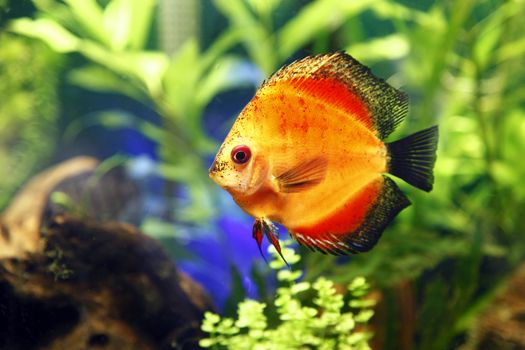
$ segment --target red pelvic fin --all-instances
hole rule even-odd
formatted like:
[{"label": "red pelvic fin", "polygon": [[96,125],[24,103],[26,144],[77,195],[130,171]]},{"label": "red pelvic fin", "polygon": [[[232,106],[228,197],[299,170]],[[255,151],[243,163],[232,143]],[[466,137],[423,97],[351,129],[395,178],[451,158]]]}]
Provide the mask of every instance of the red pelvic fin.
[{"label": "red pelvic fin", "polygon": [[262,232],[263,230],[262,220],[258,219],[254,222],[252,233],[252,236],[256,241],[261,255],[267,264],[267,261],[262,251],[261,244],[262,244],[263,234]]},{"label": "red pelvic fin", "polygon": [[279,243],[277,232],[277,227],[273,223],[268,220],[264,219],[258,219],[254,222],[253,231],[253,237],[256,241],[258,245],[260,252],[266,262],[266,258],[265,258],[261,248],[261,244],[263,235],[264,234],[274,247],[287,266],[290,267],[290,266],[285,259],[282,253],[282,250]]}]

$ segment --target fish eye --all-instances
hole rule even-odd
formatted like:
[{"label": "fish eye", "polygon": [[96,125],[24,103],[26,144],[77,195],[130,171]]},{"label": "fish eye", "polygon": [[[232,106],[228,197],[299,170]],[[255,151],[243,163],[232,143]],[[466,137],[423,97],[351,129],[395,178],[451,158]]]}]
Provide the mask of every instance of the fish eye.
[{"label": "fish eye", "polygon": [[234,147],[231,152],[231,158],[235,164],[244,164],[248,162],[251,156],[251,151],[249,147],[245,145],[239,145],[235,147]]}]

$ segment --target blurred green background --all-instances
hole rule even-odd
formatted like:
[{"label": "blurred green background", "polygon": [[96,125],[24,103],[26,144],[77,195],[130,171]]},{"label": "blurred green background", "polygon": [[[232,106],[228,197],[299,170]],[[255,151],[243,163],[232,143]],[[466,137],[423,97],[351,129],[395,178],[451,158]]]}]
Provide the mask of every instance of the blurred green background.
[{"label": "blurred green background", "polygon": [[[525,150],[525,2],[521,0],[438,1],[348,0],[202,0],[0,0],[0,168],[0,208],[4,208],[22,183],[40,169],[76,154],[92,154],[104,158],[120,153],[132,160],[152,159],[151,172],[161,178],[162,214],[144,212],[142,229],[164,241],[176,260],[188,253],[197,264],[205,253],[184,243],[188,236],[171,241],[176,224],[198,227],[200,238],[214,237],[234,226],[237,231],[230,239],[251,245],[249,218],[243,217],[232,227],[223,223],[238,212],[223,209],[228,198],[208,180],[207,166],[235,117],[264,78],[293,59],[328,51],[345,50],[395,86],[410,94],[410,116],[390,139],[395,139],[436,123],[441,127],[434,190],[428,195],[398,181],[414,204],[399,215],[372,252],[342,259],[300,250],[307,281],[322,276],[342,284],[362,275],[380,292],[383,305],[380,349],[449,349],[476,345],[477,318],[525,257],[525,162],[522,157]],[[225,314],[248,293],[241,280],[242,260],[234,258],[223,267],[231,272]],[[259,298],[271,300],[272,292],[260,282],[260,264],[249,271]],[[235,255],[240,248],[231,245],[225,256]],[[399,293],[409,297],[407,302],[400,302]],[[210,246],[205,249],[220,250],[223,246]]]}]

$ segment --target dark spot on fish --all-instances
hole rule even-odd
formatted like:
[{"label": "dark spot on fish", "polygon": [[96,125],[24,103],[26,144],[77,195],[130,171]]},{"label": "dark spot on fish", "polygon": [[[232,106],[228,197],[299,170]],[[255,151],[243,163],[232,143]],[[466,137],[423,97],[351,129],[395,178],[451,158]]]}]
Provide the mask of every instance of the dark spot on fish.
[{"label": "dark spot on fish", "polygon": [[210,168],[209,173],[210,171],[210,174],[214,173],[221,172],[228,168],[229,164],[227,164],[229,163],[224,161],[220,162],[215,161]]}]

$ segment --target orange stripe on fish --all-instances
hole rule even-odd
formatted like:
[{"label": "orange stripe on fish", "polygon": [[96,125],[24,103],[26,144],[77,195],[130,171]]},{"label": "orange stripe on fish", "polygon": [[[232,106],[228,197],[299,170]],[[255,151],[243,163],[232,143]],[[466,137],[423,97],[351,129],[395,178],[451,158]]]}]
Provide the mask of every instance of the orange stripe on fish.
[{"label": "orange stripe on fish", "polygon": [[432,170],[436,159],[438,128],[434,126],[392,143],[385,143],[385,139],[408,114],[408,99],[406,94],[392,87],[350,56],[340,52],[303,58],[282,68],[263,83],[254,97],[238,117],[216,156],[210,170],[211,178],[229,192],[240,207],[256,219],[253,234],[259,247],[265,235],[280,252],[277,234],[270,221],[281,223],[299,243],[322,252],[336,254],[356,253],[370,250],[378,241],[389,222],[411,203],[387,174],[395,175],[421,190],[431,191],[433,182]]},{"label": "orange stripe on fish", "polygon": [[[361,101],[358,95],[354,92],[345,88],[345,85],[333,78],[328,78],[306,79],[301,80],[297,79],[281,84],[266,85],[264,88],[269,95],[273,93],[277,94],[288,89],[293,89],[297,91],[302,95],[309,95],[309,98],[314,98],[323,101],[324,104],[330,104],[345,111],[347,113],[353,115],[369,129],[373,130],[374,126],[373,121],[367,108],[366,104]],[[299,99],[300,105],[304,107],[305,99]],[[284,98],[284,94],[280,93],[280,98]],[[276,92],[271,90],[279,90]]]}]

